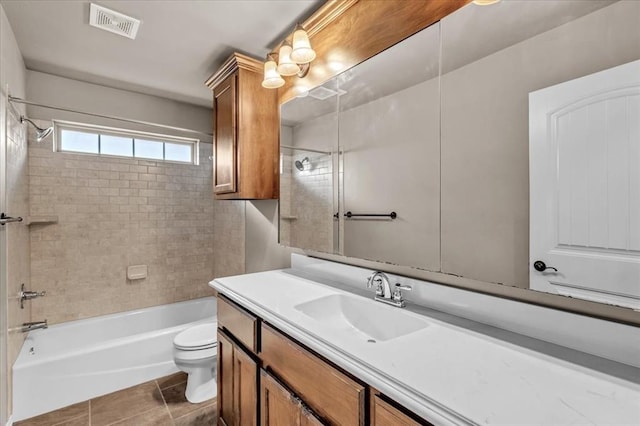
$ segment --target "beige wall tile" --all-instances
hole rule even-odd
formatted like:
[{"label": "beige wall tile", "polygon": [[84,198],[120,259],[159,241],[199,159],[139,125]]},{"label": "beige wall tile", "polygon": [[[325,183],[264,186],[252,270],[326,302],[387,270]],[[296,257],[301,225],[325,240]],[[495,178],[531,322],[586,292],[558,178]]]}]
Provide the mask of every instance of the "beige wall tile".
[{"label": "beige wall tile", "polygon": [[[47,297],[32,301],[34,319],[45,318],[56,323],[212,295],[207,283],[214,277],[214,206],[211,183],[211,161],[204,161],[199,165],[167,165],[163,163],[112,157],[102,157],[53,152],[51,139],[38,144],[31,138],[29,154],[34,161],[30,168],[31,182],[29,189],[32,215],[58,215],[58,224],[31,225],[31,270],[33,287],[48,292]],[[146,279],[131,281],[126,278],[127,265],[148,264],[148,275]],[[212,146],[203,142],[200,146],[200,158],[207,159],[211,154]],[[150,169],[155,169],[156,174],[146,174]],[[231,233],[224,233],[225,238],[231,238]],[[244,261],[241,268],[234,269],[243,272]]]}]

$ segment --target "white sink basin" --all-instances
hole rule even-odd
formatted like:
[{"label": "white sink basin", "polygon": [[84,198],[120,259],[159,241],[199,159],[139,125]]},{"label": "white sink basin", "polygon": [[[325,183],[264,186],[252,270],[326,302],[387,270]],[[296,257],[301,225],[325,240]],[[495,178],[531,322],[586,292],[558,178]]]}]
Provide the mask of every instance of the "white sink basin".
[{"label": "white sink basin", "polygon": [[400,309],[388,306],[381,303],[359,297],[339,294],[333,294],[294,306],[295,309],[320,322],[325,326],[337,332],[347,333],[357,338],[372,342],[383,342],[409,334],[427,327],[428,323],[421,318],[408,314]]}]

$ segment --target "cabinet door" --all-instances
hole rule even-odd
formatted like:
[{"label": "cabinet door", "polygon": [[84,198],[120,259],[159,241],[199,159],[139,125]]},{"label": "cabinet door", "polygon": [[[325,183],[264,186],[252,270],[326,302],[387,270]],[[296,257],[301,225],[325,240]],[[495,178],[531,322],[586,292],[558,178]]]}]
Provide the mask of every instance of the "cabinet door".
[{"label": "cabinet door", "polygon": [[217,368],[218,398],[217,402],[219,419],[218,426],[254,426],[257,422],[257,363],[238,346],[232,342],[224,331],[218,330],[218,361]]},{"label": "cabinet door", "polygon": [[271,368],[286,385],[329,424],[339,426],[358,426],[364,424],[365,387],[352,379],[274,329],[262,323],[261,332],[261,356],[264,366]]},{"label": "cabinet door", "polygon": [[218,418],[218,424],[222,426],[230,426],[234,424],[233,421],[233,345],[229,339],[222,333],[218,329],[217,338],[218,357],[217,366],[217,382],[218,394],[217,398]]},{"label": "cabinet door", "polygon": [[372,399],[371,418],[371,426],[418,426],[422,424],[414,420],[396,408],[386,402],[376,395],[374,395]]},{"label": "cabinet door", "polygon": [[232,193],[237,191],[237,76],[235,72],[214,88],[214,97],[213,101],[215,134],[214,139],[214,165],[213,170],[214,194]]},{"label": "cabinet door", "polygon": [[238,346],[234,345],[233,350],[233,394],[234,426],[253,426],[257,424],[257,377],[258,371],[256,362]]},{"label": "cabinet door", "polygon": [[301,405],[294,395],[277,381],[269,374],[262,370],[260,376],[260,406],[261,426],[268,426],[289,425],[294,426],[300,424]]}]

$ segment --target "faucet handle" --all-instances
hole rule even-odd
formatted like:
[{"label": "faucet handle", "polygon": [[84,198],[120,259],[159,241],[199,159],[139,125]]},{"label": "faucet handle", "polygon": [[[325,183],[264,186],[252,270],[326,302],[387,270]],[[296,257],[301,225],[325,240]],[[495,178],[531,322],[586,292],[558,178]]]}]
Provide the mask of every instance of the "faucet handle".
[{"label": "faucet handle", "polygon": [[395,289],[392,297],[394,301],[402,302],[403,300],[401,289],[402,290],[412,291],[412,287],[408,285],[403,285],[399,283],[395,283]]}]

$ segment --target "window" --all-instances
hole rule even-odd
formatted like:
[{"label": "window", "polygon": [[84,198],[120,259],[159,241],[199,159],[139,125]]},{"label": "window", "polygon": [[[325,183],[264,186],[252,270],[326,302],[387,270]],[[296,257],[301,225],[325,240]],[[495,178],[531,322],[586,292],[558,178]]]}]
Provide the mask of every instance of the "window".
[{"label": "window", "polygon": [[66,122],[55,120],[54,125],[55,129],[54,150],[62,152],[66,152],[145,159],[191,164],[198,164],[198,140],[159,134],[141,132],[83,124]]}]

